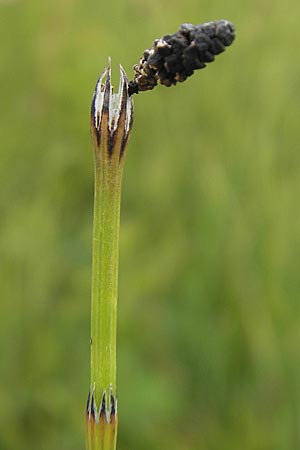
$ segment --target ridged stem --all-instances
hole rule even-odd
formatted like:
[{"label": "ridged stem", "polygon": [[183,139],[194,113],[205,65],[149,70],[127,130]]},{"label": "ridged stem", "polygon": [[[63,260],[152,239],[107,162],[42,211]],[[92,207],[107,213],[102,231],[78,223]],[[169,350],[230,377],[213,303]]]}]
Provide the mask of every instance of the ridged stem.
[{"label": "ridged stem", "polygon": [[113,161],[107,161],[95,170],[94,213],[92,279],[91,333],[91,385],[95,384],[95,401],[98,406],[102,400],[102,391],[111,392],[116,396],[116,331],[117,309],[118,269],[119,227],[121,190],[122,168]]}]

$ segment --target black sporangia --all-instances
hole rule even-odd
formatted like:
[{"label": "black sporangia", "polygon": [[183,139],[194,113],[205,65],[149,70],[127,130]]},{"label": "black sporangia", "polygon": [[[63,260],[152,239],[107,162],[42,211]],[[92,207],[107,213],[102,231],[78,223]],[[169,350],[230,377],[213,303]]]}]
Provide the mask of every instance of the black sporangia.
[{"label": "black sporangia", "polygon": [[150,49],[145,50],[143,56],[138,64],[134,66],[135,75],[133,80],[129,82],[128,93],[131,95],[140,91],[152,90],[159,81],[162,85],[169,86],[174,85],[178,82],[182,82],[192,75],[196,70],[205,68],[207,63],[214,61],[215,56],[224,51],[227,46],[231,45],[235,37],[234,25],[230,22],[226,20],[219,20],[197,25],[188,23],[182,24],[177,32],[171,35],[166,35],[159,39],[156,39]]}]

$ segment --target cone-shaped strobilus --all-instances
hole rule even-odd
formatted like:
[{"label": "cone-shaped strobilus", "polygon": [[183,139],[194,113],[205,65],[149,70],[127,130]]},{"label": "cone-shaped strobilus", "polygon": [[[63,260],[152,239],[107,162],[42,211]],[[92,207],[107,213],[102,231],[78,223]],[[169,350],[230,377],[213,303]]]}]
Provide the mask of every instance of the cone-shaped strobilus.
[{"label": "cone-shaped strobilus", "polygon": [[234,25],[224,20],[195,25],[184,23],[177,32],[155,40],[152,47],[144,52],[139,64],[134,66],[135,76],[129,83],[124,70],[120,67],[120,81],[118,93],[114,94],[111,82],[111,70],[109,65],[100,76],[96,85],[91,107],[91,130],[94,153],[94,212],[92,270],[91,335],[91,380],[86,412],[86,450],[116,450],[117,424],[116,350],[117,304],[119,229],[122,174],[128,140],[133,120],[133,111],[132,94],[152,89],[159,83],[168,86],[184,81],[197,70],[203,68],[234,41]]},{"label": "cone-shaped strobilus", "polygon": [[173,34],[169,34],[155,40],[151,48],[145,50],[139,64],[134,66],[135,75],[134,80],[130,81],[129,86],[129,93],[131,94],[153,89],[159,81],[162,85],[169,86],[174,85],[178,82],[182,82],[192,75],[196,70],[205,68],[207,63],[214,61],[215,56],[223,52],[227,46],[231,45],[235,37],[235,32],[233,24],[225,19],[196,25],[186,23],[182,24],[177,32]]}]

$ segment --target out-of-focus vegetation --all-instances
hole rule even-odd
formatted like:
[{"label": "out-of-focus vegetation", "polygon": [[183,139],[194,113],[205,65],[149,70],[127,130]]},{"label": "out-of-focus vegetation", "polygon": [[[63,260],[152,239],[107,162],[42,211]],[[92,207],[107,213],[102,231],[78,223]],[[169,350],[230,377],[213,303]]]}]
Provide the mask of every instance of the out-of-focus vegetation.
[{"label": "out-of-focus vegetation", "polygon": [[82,450],[84,446],[84,412],[89,383],[89,349],[93,164],[89,130],[89,105],[95,81],[111,55],[116,82],[119,61],[129,74],[145,48],[157,37],[176,30],[181,22],[197,23],[222,18],[233,20],[237,29],[237,41],[211,65],[182,84],[169,89],[162,87],[135,97],[135,120],[125,168],[122,202],[118,334],[119,450],[295,450],[299,448],[300,356],[300,151],[299,107],[300,101],[299,2],[255,1],[187,0],[177,4],[162,0],[117,0],[110,2],[75,0],[35,2],[31,0],[0,0],[0,114],[1,121],[0,200],[1,307],[0,324],[0,450]]}]

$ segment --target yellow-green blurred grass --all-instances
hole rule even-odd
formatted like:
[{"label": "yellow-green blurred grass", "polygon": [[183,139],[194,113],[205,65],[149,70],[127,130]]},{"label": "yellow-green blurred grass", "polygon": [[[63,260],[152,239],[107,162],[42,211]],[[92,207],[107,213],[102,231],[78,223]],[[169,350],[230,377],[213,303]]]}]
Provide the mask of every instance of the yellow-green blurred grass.
[{"label": "yellow-green blurred grass", "polygon": [[171,7],[169,1],[88,2],[80,1],[48,2],[0,1],[1,100],[0,225],[1,281],[0,358],[0,450],[42,448],[82,449],[84,445],[84,407],[89,385],[89,336],[92,215],[92,152],[89,133],[89,105],[96,78],[111,55],[115,69],[120,61],[128,72],[154,38],[175,30],[182,21],[200,22],[223,17],[233,21],[237,29],[237,41],[211,65],[175,89],[161,87],[135,97],[135,122],[125,168],[121,223],[118,378],[120,429],[119,450],[204,449],[293,450],[299,446],[299,261],[300,257],[299,96],[300,59],[297,52],[299,3],[261,2],[187,1]]}]

